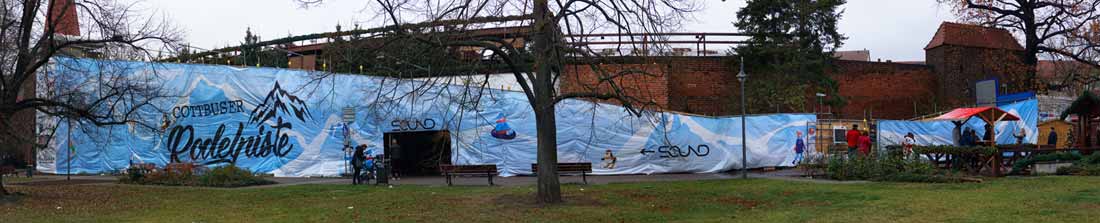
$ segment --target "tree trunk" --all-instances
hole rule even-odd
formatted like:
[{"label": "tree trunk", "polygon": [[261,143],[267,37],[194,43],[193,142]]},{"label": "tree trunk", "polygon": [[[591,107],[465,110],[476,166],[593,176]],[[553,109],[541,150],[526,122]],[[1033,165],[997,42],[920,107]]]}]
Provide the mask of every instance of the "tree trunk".
[{"label": "tree trunk", "polygon": [[1035,90],[1039,89],[1039,81],[1036,80],[1038,59],[1040,39],[1039,38],[1038,28],[1035,22],[1035,16],[1033,6],[1034,5],[1026,4],[1020,6],[1025,10],[1022,10],[1025,18],[1024,21],[1025,51],[1023,57],[1023,63],[1026,67],[1025,79],[1026,83],[1022,83],[1029,86],[1020,86],[1019,91],[1030,90]]},{"label": "tree trunk", "polygon": [[[17,140],[15,134],[15,129],[12,124],[11,114],[0,114],[0,142],[5,142],[4,145],[0,145],[0,158],[3,155],[9,155],[15,153],[15,141]],[[9,193],[3,185],[3,177],[4,173],[0,173],[0,196],[9,195]],[[0,159],[0,167],[7,165],[6,159]]]},{"label": "tree trunk", "polygon": [[557,167],[556,140],[556,119],[553,105],[540,105],[548,103],[538,103],[542,109],[535,111],[535,115],[538,129],[537,134],[537,143],[538,187],[538,198],[540,202],[552,204],[561,202],[560,184],[556,168]]},{"label": "tree trunk", "polygon": [[534,98],[530,102],[535,113],[537,132],[537,150],[538,180],[537,184],[538,190],[538,200],[543,203],[550,204],[561,202],[560,184],[557,173],[556,126],[553,78],[558,55],[555,47],[556,29],[557,25],[549,11],[548,0],[535,0],[533,11],[534,18],[533,27],[533,50],[535,58],[535,78],[531,81]]}]

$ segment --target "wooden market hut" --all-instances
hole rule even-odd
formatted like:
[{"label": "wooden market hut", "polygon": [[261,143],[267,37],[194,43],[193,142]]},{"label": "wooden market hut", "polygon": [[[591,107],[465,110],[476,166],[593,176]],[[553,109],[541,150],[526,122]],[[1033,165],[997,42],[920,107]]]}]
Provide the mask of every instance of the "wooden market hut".
[{"label": "wooden market hut", "polygon": [[1037,143],[1035,144],[1048,145],[1048,138],[1050,134],[1050,129],[1053,128],[1058,137],[1055,147],[1057,149],[1063,149],[1071,147],[1073,142],[1069,141],[1070,132],[1075,128],[1072,123],[1061,120],[1047,120],[1049,121],[1042,122],[1038,124]]},{"label": "wooden market hut", "polygon": [[[985,107],[963,108],[955,109],[949,112],[934,118],[931,120],[946,120],[951,121],[958,126],[972,118],[977,117],[985,122],[989,126],[995,126],[995,123],[1001,121],[1016,121],[1021,119],[1018,116],[1002,110],[996,107],[987,106]],[[981,143],[988,145],[995,145],[995,138],[991,141],[984,141]],[[996,136],[996,132],[995,128],[989,129],[991,135]]]},{"label": "wooden market hut", "polygon": [[1080,148],[1089,148],[1097,146],[1096,137],[1097,139],[1097,125],[1100,124],[1100,98],[1098,98],[1090,92],[1086,91],[1075,100],[1071,104],[1060,116],[1060,120],[1064,120],[1070,115],[1076,115],[1078,120],[1074,123],[1073,132],[1074,140],[1073,147]]}]

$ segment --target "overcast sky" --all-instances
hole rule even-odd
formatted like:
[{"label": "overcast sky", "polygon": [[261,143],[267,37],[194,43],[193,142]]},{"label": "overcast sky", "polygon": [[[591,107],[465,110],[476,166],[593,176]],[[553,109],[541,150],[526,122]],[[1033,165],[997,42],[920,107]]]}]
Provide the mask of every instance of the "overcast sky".
[{"label": "overcast sky", "polygon": [[[243,38],[246,27],[251,27],[252,31],[265,39],[284,37],[290,34],[297,35],[333,31],[337,22],[346,28],[357,22],[365,27],[373,27],[371,10],[363,10],[368,0],[329,0],[319,6],[303,9],[292,0],[148,0],[140,4],[141,9],[150,9],[170,19],[187,32],[187,40],[196,46],[208,49],[239,44]],[[841,49],[846,50],[870,49],[872,59],[903,61],[924,60],[923,48],[931,38],[941,21],[954,21],[949,8],[939,5],[933,0],[849,0],[845,7],[839,30],[849,38]],[[694,14],[695,19],[681,30],[685,32],[735,32],[735,28],[731,23],[735,18],[735,11],[744,4],[744,0],[704,0],[703,10]]]}]

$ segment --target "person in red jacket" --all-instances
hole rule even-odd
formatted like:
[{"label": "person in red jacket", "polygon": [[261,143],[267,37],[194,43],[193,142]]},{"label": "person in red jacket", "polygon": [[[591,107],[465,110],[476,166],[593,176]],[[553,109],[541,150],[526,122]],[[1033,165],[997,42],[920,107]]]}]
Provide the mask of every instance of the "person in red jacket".
[{"label": "person in red jacket", "polygon": [[859,138],[859,149],[860,155],[865,157],[869,155],[871,149],[872,143],[869,134],[869,132],[863,132],[863,133]]},{"label": "person in red jacket", "polygon": [[858,125],[853,124],[852,128],[846,132],[846,139],[848,147],[847,154],[850,158],[854,156],[857,150],[860,137],[861,133],[858,129]]}]

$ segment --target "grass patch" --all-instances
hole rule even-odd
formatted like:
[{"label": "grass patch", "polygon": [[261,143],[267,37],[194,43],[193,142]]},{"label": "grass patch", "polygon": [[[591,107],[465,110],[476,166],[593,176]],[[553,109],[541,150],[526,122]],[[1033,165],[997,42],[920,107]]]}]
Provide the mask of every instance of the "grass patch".
[{"label": "grass patch", "polygon": [[0,219],[12,222],[129,222],[341,222],[350,221],[403,222],[758,222],[1013,222],[1085,222],[1100,218],[1100,190],[1095,189],[1100,182],[1100,177],[1077,177],[1050,176],[1040,177],[993,179],[981,184],[869,183],[861,184],[825,184],[759,179],[637,183],[601,185],[567,185],[562,187],[566,205],[545,206],[533,202],[535,187],[494,187],[472,186],[441,187],[413,186],[382,187],[339,185],[300,185],[272,188],[225,189],[178,187],[142,187],[123,185],[59,185],[28,187],[16,186],[11,189],[27,194],[16,204],[0,205]]}]

